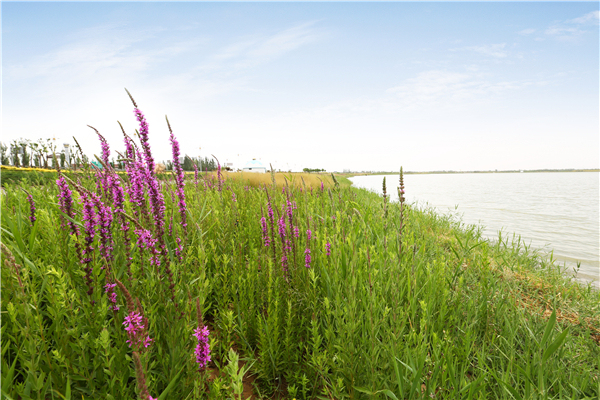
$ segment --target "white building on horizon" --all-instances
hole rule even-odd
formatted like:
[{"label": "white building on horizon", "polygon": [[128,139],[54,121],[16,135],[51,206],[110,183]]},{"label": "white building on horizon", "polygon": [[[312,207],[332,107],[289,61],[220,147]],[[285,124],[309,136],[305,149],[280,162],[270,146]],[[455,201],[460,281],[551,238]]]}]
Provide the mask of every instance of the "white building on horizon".
[{"label": "white building on horizon", "polygon": [[263,173],[267,173],[267,169],[259,160],[253,159],[249,161],[243,166],[242,171],[244,172]]}]

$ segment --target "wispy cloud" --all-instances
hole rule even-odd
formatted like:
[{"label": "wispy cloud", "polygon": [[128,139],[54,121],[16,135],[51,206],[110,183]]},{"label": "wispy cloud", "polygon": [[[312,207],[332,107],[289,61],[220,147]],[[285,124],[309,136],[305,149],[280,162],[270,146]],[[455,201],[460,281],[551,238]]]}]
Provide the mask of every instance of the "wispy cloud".
[{"label": "wispy cloud", "polygon": [[532,34],[536,32],[536,29],[532,28],[527,28],[529,29],[525,29],[518,32],[521,35],[528,35]]},{"label": "wispy cloud", "polygon": [[565,41],[576,40],[581,36],[591,31],[590,27],[598,25],[599,17],[599,11],[592,11],[580,17],[555,23],[546,29],[544,33],[549,36],[554,37],[559,40]]},{"label": "wispy cloud", "polygon": [[503,58],[507,57],[507,52],[505,49],[507,43],[499,43],[501,44],[496,44],[476,46],[469,46],[458,48],[449,49],[452,51],[473,51],[482,55],[497,58]]},{"label": "wispy cloud", "polygon": [[600,16],[600,12],[597,10],[588,13],[580,17],[572,19],[567,21],[568,23],[581,24],[591,24],[598,25],[599,20]]},{"label": "wispy cloud", "polygon": [[489,77],[475,71],[459,72],[436,70],[422,72],[415,77],[407,79],[400,85],[391,88],[386,91],[396,96],[396,100],[401,104],[412,107],[423,106],[429,106],[443,103],[447,105],[458,104],[455,102],[473,101],[483,96],[496,95],[511,90],[515,90],[534,85],[544,85],[546,82],[520,81],[495,81]]},{"label": "wispy cloud", "polygon": [[311,21],[276,32],[270,35],[257,35],[247,38],[242,38],[235,42],[224,47],[215,54],[209,57],[208,61],[202,66],[202,69],[233,68],[240,69],[254,67],[274,59],[292,51],[316,41],[323,37],[324,31],[320,30],[315,27],[315,21]]}]

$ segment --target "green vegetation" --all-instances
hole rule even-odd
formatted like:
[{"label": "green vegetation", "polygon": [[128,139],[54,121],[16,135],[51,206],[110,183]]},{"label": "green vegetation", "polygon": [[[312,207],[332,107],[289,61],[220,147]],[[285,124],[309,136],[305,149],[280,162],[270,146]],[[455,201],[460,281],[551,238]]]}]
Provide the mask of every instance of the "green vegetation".
[{"label": "green vegetation", "polygon": [[[175,161],[174,173],[157,180],[143,142],[146,133],[141,123],[142,153],[129,160],[126,175],[108,169],[78,173],[79,184],[65,177],[57,184],[34,185],[6,183],[2,197],[2,346],[1,383],[2,397],[16,399],[83,398],[112,399],[247,399],[252,381],[254,396],[303,399],[528,399],[597,398],[600,394],[600,361],[599,292],[566,279],[560,268],[514,239],[500,237],[495,245],[483,240],[477,228],[427,210],[419,210],[343,184],[336,175],[322,186],[306,186],[301,178],[292,174],[282,182],[251,184],[241,177],[184,175]],[[211,360],[207,366],[205,334],[208,327]],[[108,146],[100,135],[104,160],[108,160]],[[173,151],[177,160],[178,144],[172,135]]]},{"label": "green vegetation", "polygon": [[[504,240],[493,246],[482,240],[477,230],[428,212],[407,207],[404,233],[399,235],[399,204],[388,204],[385,214],[380,196],[351,188],[310,192],[268,188],[274,211],[286,205],[288,196],[295,201],[294,220],[303,228],[297,241],[296,260],[285,274],[280,265],[280,248],[275,259],[261,239],[260,218],[268,200],[265,191],[226,180],[224,191],[188,183],[186,191],[190,224],[183,263],[172,254],[173,240],[168,241],[175,279],[175,303],[169,300],[169,288],[158,271],[136,253],[130,275],[125,266],[123,242],[116,242],[113,274],[129,286],[129,291],[140,300],[150,324],[149,334],[155,340],[143,359],[151,393],[169,392],[168,398],[221,397],[234,390],[218,379],[205,388],[206,376],[194,368],[192,330],[195,323],[195,302],[198,298],[212,332],[211,342],[216,369],[227,368],[229,350],[236,347],[252,365],[248,374],[256,374],[258,387],[265,396],[279,390],[299,398],[359,398],[368,397],[427,398],[434,393],[441,398],[530,398],[597,397],[599,348],[597,341],[598,294],[567,282],[555,267],[538,259],[520,244]],[[76,256],[73,237],[61,229],[56,187],[27,187],[37,204],[37,221],[31,227],[25,193],[8,184],[2,206],[2,240],[16,260],[2,266],[2,391],[13,398],[43,398],[71,394],[76,398],[135,398],[135,373],[122,324],[125,312],[109,312],[101,259],[95,254],[93,296],[86,295],[85,275]],[[311,247],[311,269],[304,266],[304,247]],[[307,222],[312,230],[311,242],[306,239]],[[326,256],[326,243],[331,243],[331,256]],[[166,195],[168,211],[174,206]]]}]

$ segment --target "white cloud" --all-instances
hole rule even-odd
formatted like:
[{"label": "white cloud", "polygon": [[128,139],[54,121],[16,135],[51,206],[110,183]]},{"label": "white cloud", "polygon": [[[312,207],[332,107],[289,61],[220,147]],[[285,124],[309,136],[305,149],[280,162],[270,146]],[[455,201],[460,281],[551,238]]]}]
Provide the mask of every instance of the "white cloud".
[{"label": "white cloud", "polygon": [[556,23],[547,28],[544,33],[547,35],[557,38],[559,40],[566,41],[575,40],[586,33],[590,32],[589,26],[598,26],[599,15],[599,11],[593,11],[580,17]]},{"label": "white cloud", "polygon": [[529,29],[525,29],[519,32],[517,32],[521,35],[529,35],[536,32],[536,29],[532,28],[527,28]]},{"label": "white cloud", "polygon": [[568,23],[581,24],[587,24],[589,23],[597,25],[600,17],[600,12],[597,10],[588,13],[580,17],[572,19],[567,21]]},{"label": "white cloud", "polygon": [[292,51],[316,41],[323,37],[324,32],[315,28],[315,21],[305,23],[268,35],[255,35],[251,37],[242,38],[235,42],[224,47],[215,54],[211,55],[206,63],[201,66],[201,70],[214,70],[226,68],[241,69],[254,67],[274,59]]},{"label": "white cloud", "polygon": [[503,58],[507,57],[507,52],[505,51],[506,43],[499,43],[501,44],[496,44],[477,46],[469,46],[460,48],[450,49],[450,51],[473,51],[483,55],[492,57],[497,58]]},{"label": "white cloud", "polygon": [[515,90],[534,85],[543,85],[545,82],[521,81],[495,81],[484,75],[475,71],[467,69],[467,72],[458,72],[435,70],[422,72],[415,77],[407,79],[400,85],[391,88],[386,91],[395,96],[394,102],[400,106],[412,109],[431,106],[458,107],[491,95],[497,95],[510,90]]}]

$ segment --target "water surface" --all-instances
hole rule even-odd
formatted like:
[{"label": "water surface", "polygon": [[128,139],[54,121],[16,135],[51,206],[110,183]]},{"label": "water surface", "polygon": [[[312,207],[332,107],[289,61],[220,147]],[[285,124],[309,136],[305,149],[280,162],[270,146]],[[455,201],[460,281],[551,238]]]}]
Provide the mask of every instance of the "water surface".
[{"label": "water surface", "polygon": [[[555,172],[551,173],[481,173],[459,174],[417,174],[404,176],[407,203],[415,203],[419,207],[431,206],[441,213],[459,213],[465,223],[481,225],[484,237],[493,240],[498,238],[499,230],[505,235],[516,233],[528,244],[545,252],[553,252],[553,257],[573,270],[580,263],[578,278],[593,281],[596,286],[600,286],[600,205],[599,184],[600,174],[596,172]],[[383,176],[371,175],[350,178],[354,186],[375,191],[381,194]],[[386,176],[387,186],[393,200],[397,200],[398,175]]]}]

